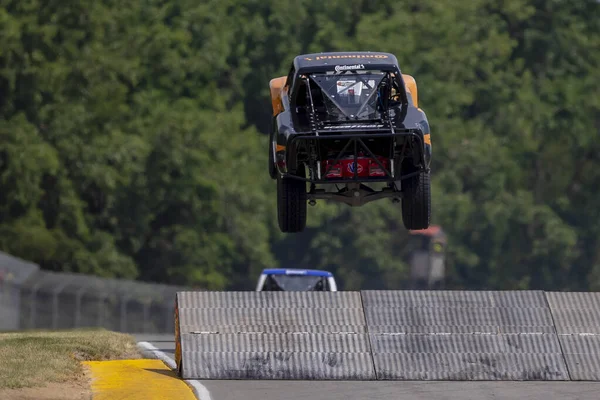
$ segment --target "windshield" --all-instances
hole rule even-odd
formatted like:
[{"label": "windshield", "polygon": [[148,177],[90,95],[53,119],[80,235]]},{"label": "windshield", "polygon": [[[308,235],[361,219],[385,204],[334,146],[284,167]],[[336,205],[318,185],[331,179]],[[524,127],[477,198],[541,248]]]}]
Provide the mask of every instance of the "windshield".
[{"label": "windshield", "polygon": [[268,290],[275,291],[279,290],[286,291],[326,291],[327,283],[325,278],[318,276],[294,275],[268,275],[264,290]]},{"label": "windshield", "polygon": [[312,74],[311,78],[319,87],[323,93],[322,100],[328,116],[328,120],[338,121],[359,120],[370,120],[380,118],[380,114],[377,109],[378,102],[381,102],[380,95],[377,88],[387,73],[380,71],[368,71],[363,70],[357,71],[348,71],[330,72],[319,74]]}]

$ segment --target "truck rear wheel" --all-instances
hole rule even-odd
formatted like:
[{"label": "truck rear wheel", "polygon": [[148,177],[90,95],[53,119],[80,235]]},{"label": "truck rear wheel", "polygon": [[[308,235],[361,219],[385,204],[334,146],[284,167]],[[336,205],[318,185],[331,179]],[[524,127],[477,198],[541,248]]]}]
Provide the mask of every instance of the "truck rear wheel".
[{"label": "truck rear wheel", "polygon": [[405,228],[409,230],[417,230],[426,229],[430,226],[431,212],[431,201],[430,178],[430,173],[426,172],[422,172],[414,176],[406,179],[402,182],[404,195],[402,199],[402,215]]},{"label": "truck rear wheel", "polygon": [[[306,225],[307,213],[307,199],[306,182],[302,180],[298,180],[293,178],[285,178],[277,177],[277,198],[278,220],[280,230],[285,233],[291,233],[303,231]],[[304,166],[300,166],[297,176],[305,177],[305,171]]]}]

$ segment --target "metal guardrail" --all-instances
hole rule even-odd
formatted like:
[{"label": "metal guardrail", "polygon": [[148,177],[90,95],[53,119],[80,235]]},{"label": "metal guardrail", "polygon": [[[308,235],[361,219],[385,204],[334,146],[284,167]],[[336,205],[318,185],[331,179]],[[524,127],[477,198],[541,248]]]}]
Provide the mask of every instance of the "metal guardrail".
[{"label": "metal guardrail", "polygon": [[4,254],[0,252],[0,330],[37,329],[66,329],[92,327],[101,327],[115,331],[131,333],[174,333],[173,311],[176,292],[191,289],[187,287],[147,283],[129,280],[108,279],[89,275],[46,271],[40,270],[38,266]]},{"label": "metal guardrail", "polygon": [[33,263],[28,262],[2,252],[0,252],[0,330],[16,330],[20,328],[20,286],[28,279],[40,271],[39,266]]}]

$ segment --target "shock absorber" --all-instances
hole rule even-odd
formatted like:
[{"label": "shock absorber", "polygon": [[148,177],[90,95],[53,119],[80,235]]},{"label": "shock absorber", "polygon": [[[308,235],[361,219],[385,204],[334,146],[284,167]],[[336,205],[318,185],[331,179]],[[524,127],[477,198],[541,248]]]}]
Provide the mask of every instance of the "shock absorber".
[{"label": "shock absorber", "polygon": [[[318,157],[318,145],[315,144],[315,140],[310,140],[308,148],[309,156],[309,161],[312,178],[319,180],[321,179],[321,166]],[[307,103],[310,104],[309,121],[309,125],[312,133],[318,137],[318,118],[315,111],[310,84],[310,79],[306,76],[304,80],[307,88],[306,95]],[[311,192],[314,191],[315,185],[313,182],[311,185]]]}]

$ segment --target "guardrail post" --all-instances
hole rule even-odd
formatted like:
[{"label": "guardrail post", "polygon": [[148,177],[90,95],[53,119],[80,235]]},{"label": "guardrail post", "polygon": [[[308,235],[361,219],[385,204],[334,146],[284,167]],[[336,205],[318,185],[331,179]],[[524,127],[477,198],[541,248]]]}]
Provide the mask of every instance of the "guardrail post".
[{"label": "guardrail post", "polygon": [[60,293],[61,293],[65,286],[67,286],[69,282],[67,281],[63,281],[63,283],[57,286],[53,291],[53,310],[52,321],[53,329],[58,329],[58,318],[59,314],[58,299]]},{"label": "guardrail post", "polygon": [[86,288],[85,287],[81,287],[76,293],[75,297],[75,326],[76,328],[80,327],[81,321],[81,299]]},{"label": "guardrail post", "polygon": [[120,328],[121,332],[125,332],[126,330],[127,320],[126,316],[127,312],[127,304],[129,300],[129,296],[123,296],[121,297],[120,318]]},{"label": "guardrail post", "polygon": [[173,307],[171,303],[165,302],[165,306],[166,316],[164,320],[165,322],[164,332],[167,333],[172,333],[174,329],[172,325],[174,318]]},{"label": "guardrail post", "polygon": [[40,285],[39,281],[38,283],[34,284],[31,290],[31,294],[30,313],[30,319],[29,328],[33,329],[35,326],[36,313],[37,303],[36,305],[37,292]]},{"label": "guardrail post", "polygon": [[52,323],[53,329],[57,330],[58,320],[58,295],[56,291],[53,292],[52,313]]},{"label": "guardrail post", "polygon": [[107,296],[106,292],[103,294],[99,293],[98,310],[97,326],[99,327],[103,327],[104,322],[105,300]]},{"label": "guardrail post", "polygon": [[150,332],[148,320],[149,320],[149,313],[150,303],[148,302],[143,302],[143,330],[148,332],[149,333],[153,333],[155,332]]}]

